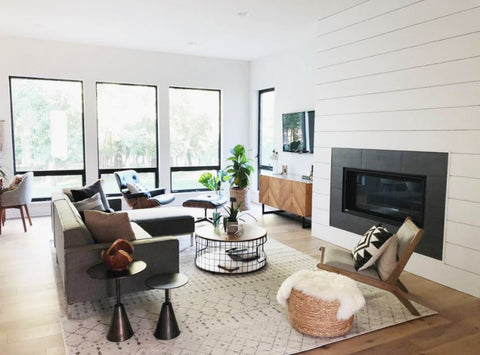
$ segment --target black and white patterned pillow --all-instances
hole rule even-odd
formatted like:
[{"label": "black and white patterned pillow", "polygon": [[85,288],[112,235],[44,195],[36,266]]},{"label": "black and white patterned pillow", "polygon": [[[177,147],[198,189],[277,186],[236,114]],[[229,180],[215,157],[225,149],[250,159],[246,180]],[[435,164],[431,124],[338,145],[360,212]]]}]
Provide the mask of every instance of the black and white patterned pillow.
[{"label": "black and white patterned pillow", "polygon": [[380,224],[370,228],[364,235],[353,250],[352,253],[354,260],[354,266],[357,271],[364,270],[373,265],[387,247],[393,234]]}]

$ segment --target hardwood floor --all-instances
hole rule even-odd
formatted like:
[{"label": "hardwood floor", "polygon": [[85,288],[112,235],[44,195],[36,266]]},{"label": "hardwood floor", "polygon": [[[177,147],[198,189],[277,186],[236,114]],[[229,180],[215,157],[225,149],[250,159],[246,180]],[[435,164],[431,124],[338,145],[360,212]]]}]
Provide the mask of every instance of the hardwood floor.
[{"label": "hardwood floor", "polygon": [[[0,354],[45,354],[50,355],[65,354],[59,315],[59,305],[54,276],[54,271],[51,253],[52,234],[50,226],[50,217],[33,218],[33,225],[25,234],[20,220],[7,220],[0,236],[0,338]],[[304,354],[476,354],[480,354],[480,299],[459,292],[414,275],[404,272],[401,278],[411,292],[412,299],[437,311],[439,314],[367,334],[310,351]],[[311,237],[310,229],[302,229],[299,222],[288,218],[271,214],[262,216],[258,205],[254,205],[252,210],[259,223],[267,228],[269,237],[277,240],[307,254],[318,257],[318,247],[326,244],[322,241]],[[189,236],[181,237],[183,242],[189,243]]]}]

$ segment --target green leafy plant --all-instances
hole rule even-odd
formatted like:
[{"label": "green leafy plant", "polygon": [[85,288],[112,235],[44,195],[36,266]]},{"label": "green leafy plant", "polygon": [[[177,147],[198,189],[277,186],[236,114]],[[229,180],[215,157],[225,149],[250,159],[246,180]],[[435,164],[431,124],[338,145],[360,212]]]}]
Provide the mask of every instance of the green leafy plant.
[{"label": "green leafy plant", "polygon": [[220,169],[215,176],[209,172],[204,172],[200,177],[198,181],[204,186],[212,191],[219,193],[220,192],[222,183],[227,181],[229,177],[225,171]]},{"label": "green leafy plant", "polygon": [[227,213],[226,219],[230,222],[238,222],[239,220],[245,222],[245,220],[241,216],[248,215],[251,217],[255,220],[257,219],[254,216],[247,212],[241,212],[242,201],[235,205],[236,199],[234,198],[230,198],[230,206],[224,207]]},{"label": "green leafy plant", "polygon": [[234,205],[235,199],[233,198],[230,199],[231,203],[230,206],[225,207],[226,212],[227,210],[227,215],[226,217],[229,222],[236,222],[238,221],[238,217],[240,210],[241,206],[241,202],[239,202],[235,207]]},{"label": "green leafy plant", "polygon": [[250,178],[250,173],[254,171],[253,166],[249,163],[253,160],[248,158],[247,159],[245,147],[238,143],[235,147],[230,150],[232,156],[226,159],[232,164],[227,166],[227,172],[230,178],[230,183],[232,187],[236,187],[240,189],[246,188],[250,183],[249,176]]}]

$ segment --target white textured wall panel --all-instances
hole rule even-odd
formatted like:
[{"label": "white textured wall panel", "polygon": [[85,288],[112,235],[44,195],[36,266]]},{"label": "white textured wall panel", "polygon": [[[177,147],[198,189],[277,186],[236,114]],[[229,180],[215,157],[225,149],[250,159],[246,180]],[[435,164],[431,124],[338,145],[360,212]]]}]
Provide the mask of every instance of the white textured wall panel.
[{"label": "white textured wall panel", "polygon": [[453,244],[480,251],[480,226],[474,226],[466,224],[450,221],[448,221],[446,227],[446,239],[447,243]]},{"label": "white textured wall panel", "polygon": [[[439,261],[416,254],[406,268],[410,271],[480,297],[480,229],[480,5],[480,0],[428,0],[423,1],[370,1],[358,4],[325,19],[319,19],[316,58],[316,109],[315,162],[326,163],[326,152],[333,147],[442,152],[449,152],[448,190],[443,261]],[[336,228],[325,226],[325,210],[314,209],[312,235],[350,249],[359,238],[350,233]],[[318,206],[323,205],[326,199],[317,194]],[[317,191],[323,191],[324,186],[320,179]]]}]

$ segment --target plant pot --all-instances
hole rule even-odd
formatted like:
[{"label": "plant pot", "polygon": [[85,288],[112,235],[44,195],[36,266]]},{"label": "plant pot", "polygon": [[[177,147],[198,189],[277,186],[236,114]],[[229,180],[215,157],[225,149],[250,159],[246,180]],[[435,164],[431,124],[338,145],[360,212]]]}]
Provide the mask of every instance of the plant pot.
[{"label": "plant pot", "polygon": [[250,210],[250,187],[247,187],[243,189],[232,187],[230,190],[230,198],[235,198],[234,207],[236,207],[241,203],[240,211]]}]

